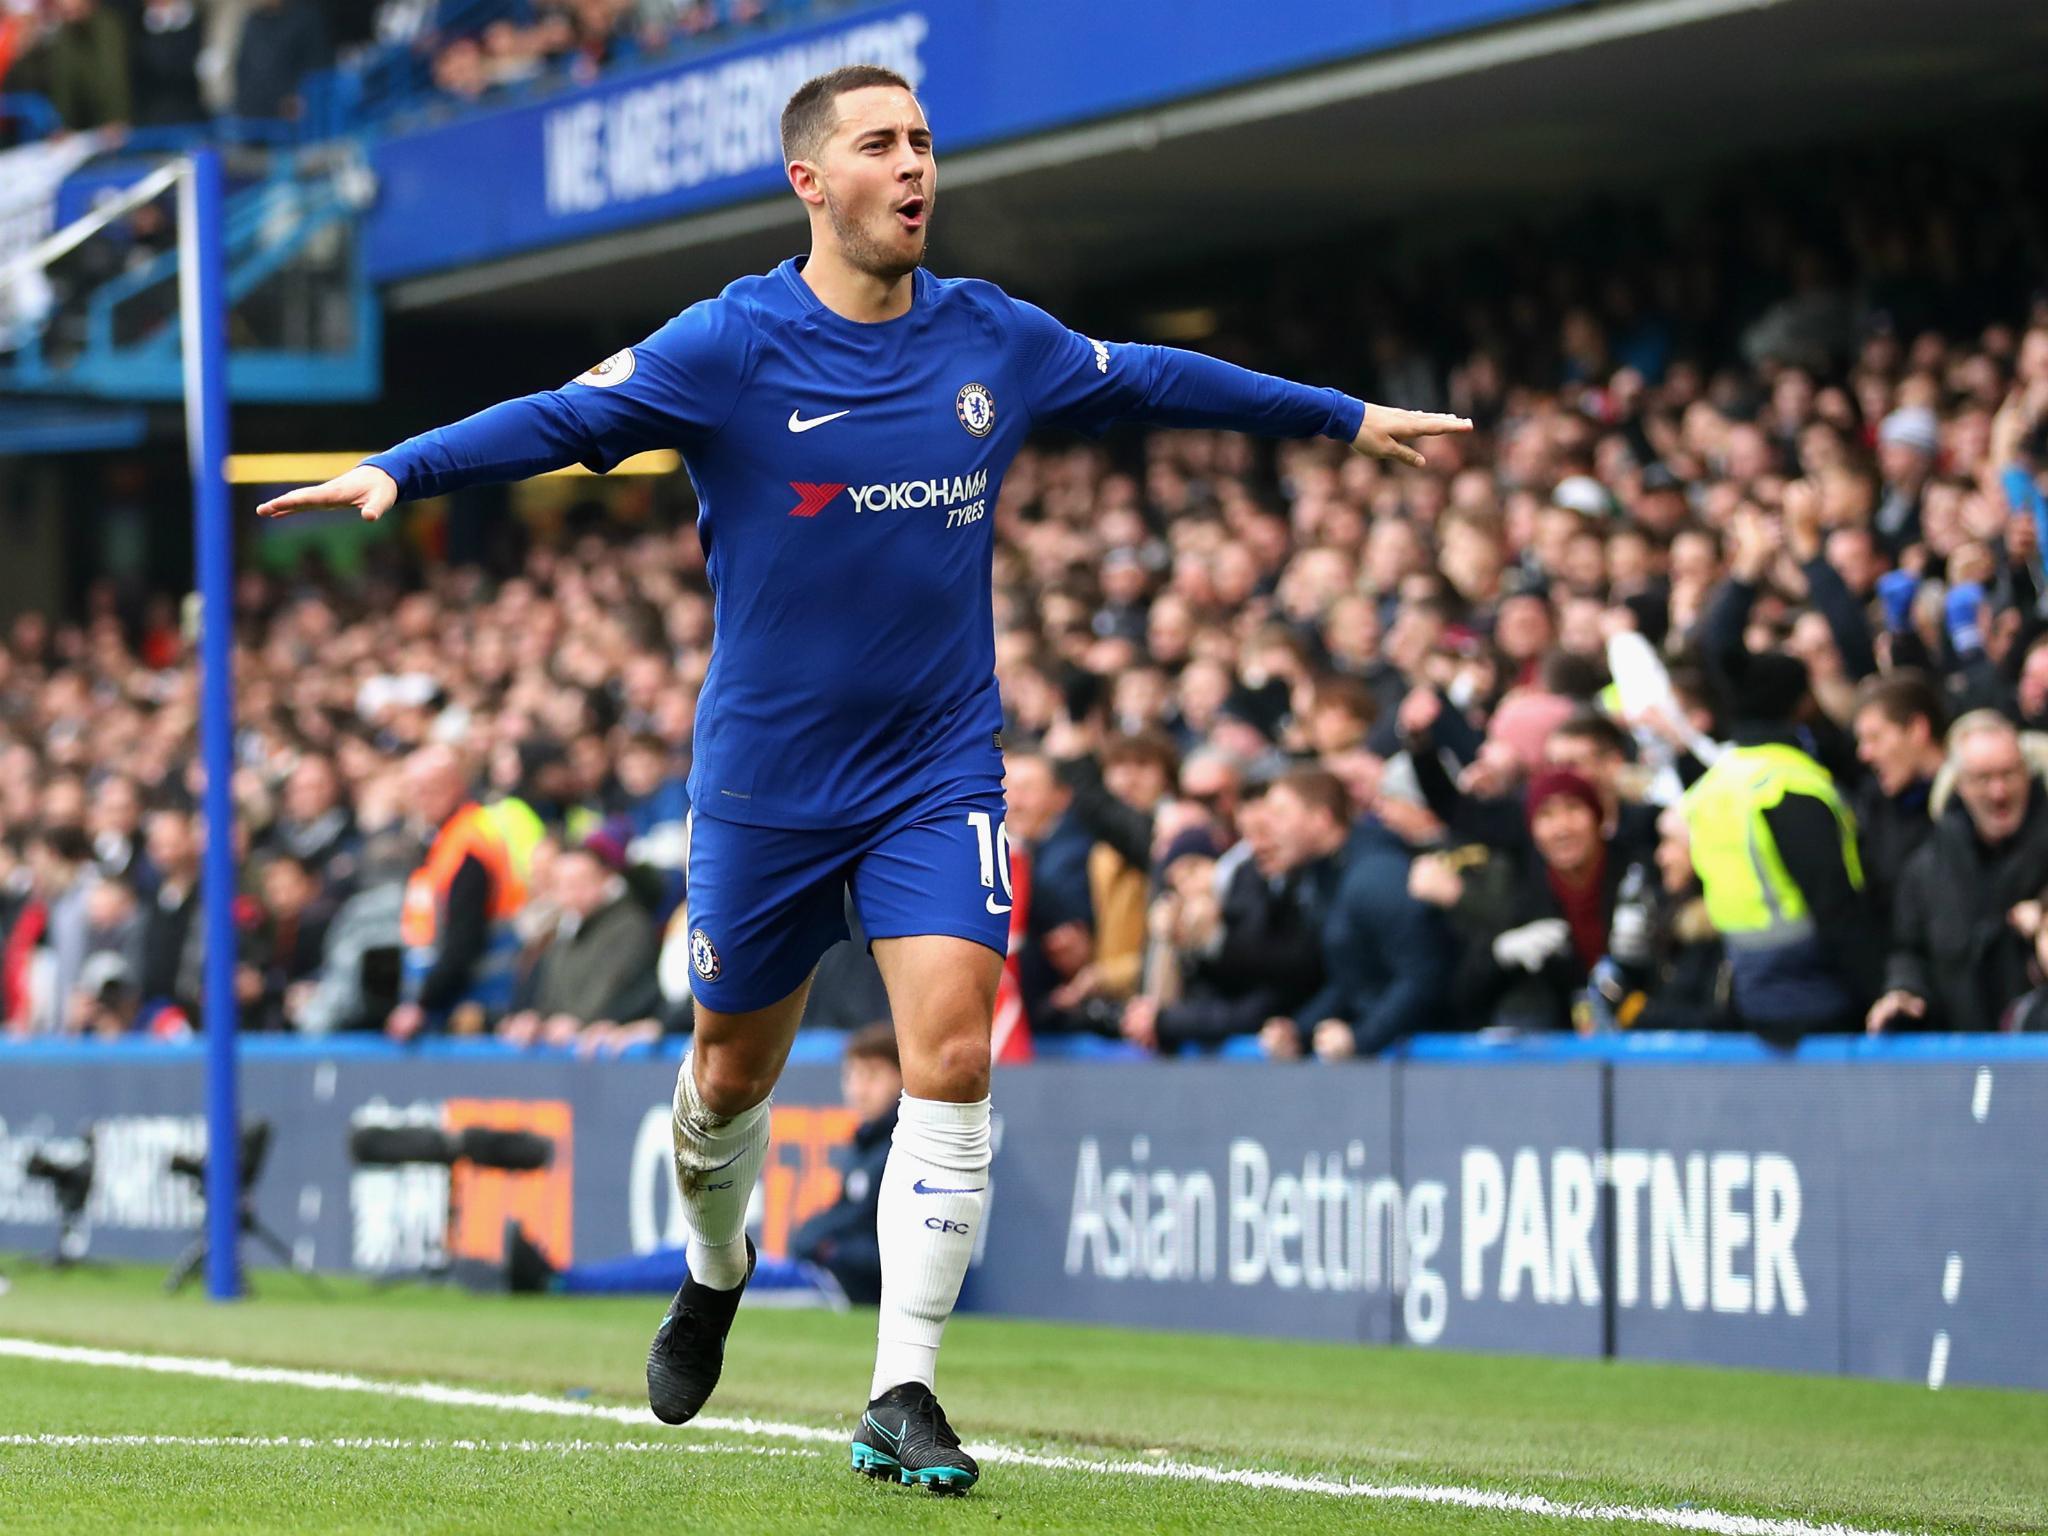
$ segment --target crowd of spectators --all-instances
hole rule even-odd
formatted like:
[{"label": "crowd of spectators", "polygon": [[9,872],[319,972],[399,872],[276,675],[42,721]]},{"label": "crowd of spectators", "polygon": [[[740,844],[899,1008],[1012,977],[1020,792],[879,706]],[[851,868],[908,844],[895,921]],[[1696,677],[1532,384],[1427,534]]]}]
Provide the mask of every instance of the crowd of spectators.
[{"label": "crowd of spectators", "polygon": [[[465,5],[429,7],[409,45],[429,56],[434,85],[446,98],[473,102],[494,93],[548,79],[581,84],[618,65],[657,58],[676,46],[720,32],[754,25],[781,8],[769,0],[483,0]],[[402,32],[413,18],[395,13],[386,21],[389,29]]]},{"label": "crowd of spectators", "polygon": [[[312,0],[250,0],[227,9],[196,0],[31,0],[14,8],[0,31],[0,92],[47,100],[63,130],[111,131],[196,124],[207,120],[209,94],[231,116],[254,120],[296,119],[305,108],[299,92],[303,78],[336,62],[330,9]],[[232,17],[213,14],[231,8]]]},{"label": "crowd of spectators", "polygon": [[[1431,441],[1423,470],[1370,462],[1326,441],[1267,445],[1229,434],[1158,430],[1099,445],[1037,442],[1015,461],[994,513],[998,673],[1006,706],[1015,931],[1011,984],[1033,1036],[1090,1035],[1148,1052],[1221,1048],[1330,1059],[1377,1051],[1417,1031],[1508,1029],[1987,1030],[2048,1027],[2047,645],[2041,559],[2048,449],[2048,301],[2003,278],[2047,226],[2036,187],[1975,226],[1930,205],[1848,207],[1849,246],[1811,246],[1763,200],[1744,211],[1749,255],[1696,269],[1678,236],[1590,257],[1524,244],[1538,279],[1472,293],[1457,323],[1326,337],[1323,365],[1301,356],[1306,326],[1271,325],[1270,366],[1472,416],[1473,435]],[[350,583],[244,574],[238,591],[237,992],[256,1027],[495,1030],[511,1042],[609,1050],[688,1028],[683,779],[712,633],[701,549],[689,524],[537,545],[506,570],[438,566]],[[9,1031],[170,1032],[188,1025],[199,975],[194,678],[171,606],[127,619],[103,596],[79,624],[20,617],[0,650],[0,1003]],[[512,935],[503,1002],[463,1009],[437,980],[410,989],[397,958],[409,885],[462,816],[513,803],[538,831],[518,859],[475,876]],[[872,966],[857,943],[835,951],[812,1001],[816,1023],[876,1017]],[[1769,763],[1776,787],[1749,822],[1716,763]]]},{"label": "crowd of spectators", "polygon": [[44,98],[65,130],[119,130],[204,123],[217,111],[250,122],[298,120],[307,113],[306,79],[339,66],[380,82],[379,110],[401,106],[415,94],[460,103],[534,85],[586,83],[608,69],[656,58],[687,43],[755,26],[790,8],[785,0],[348,0],[11,0],[0,8],[0,92]]}]

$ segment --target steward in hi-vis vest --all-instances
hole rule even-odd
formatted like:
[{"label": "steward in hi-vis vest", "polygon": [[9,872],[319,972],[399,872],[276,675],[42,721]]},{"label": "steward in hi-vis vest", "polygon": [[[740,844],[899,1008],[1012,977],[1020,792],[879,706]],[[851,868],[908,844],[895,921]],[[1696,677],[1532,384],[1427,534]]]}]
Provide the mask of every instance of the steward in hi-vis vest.
[{"label": "steward in hi-vis vest", "polygon": [[429,747],[408,763],[407,780],[416,814],[436,827],[426,857],[407,879],[401,916],[402,997],[424,1012],[430,1027],[440,1027],[459,1004],[474,1004],[489,1012],[501,1012],[512,1002],[519,945],[511,920],[526,902],[534,852],[544,832],[539,816],[524,801],[512,797],[486,807],[471,800],[460,759],[447,749]]},{"label": "steward in hi-vis vest", "polygon": [[[1734,1012],[1741,1026],[1784,1043],[1811,1032],[1858,1029],[1884,978],[1883,934],[1867,891],[1855,819],[1825,762],[1831,728],[1814,707],[1806,664],[1780,649],[1750,651],[1746,638],[1757,594],[1773,581],[1824,586],[1831,575],[1812,549],[1793,550],[1778,523],[1754,507],[1737,518],[1728,578],[1716,589],[1697,628],[1700,650],[1729,707],[1734,745],[1681,800],[1708,918],[1726,942]],[[1845,756],[1850,743],[1835,733]]]}]

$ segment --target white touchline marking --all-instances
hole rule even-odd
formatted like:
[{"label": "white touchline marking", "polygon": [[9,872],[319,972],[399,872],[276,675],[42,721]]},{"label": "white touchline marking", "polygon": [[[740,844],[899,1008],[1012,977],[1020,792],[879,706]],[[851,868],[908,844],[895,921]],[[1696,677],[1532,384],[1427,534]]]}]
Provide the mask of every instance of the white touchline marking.
[{"label": "white touchline marking", "polygon": [[200,1436],[153,1434],[42,1434],[0,1434],[0,1448],[74,1449],[162,1447],[252,1449],[322,1449],[346,1451],[459,1451],[463,1452],[574,1455],[596,1452],[628,1454],[738,1454],[765,1457],[818,1457],[823,1453],[809,1448],[732,1445],[688,1441],[666,1442],[590,1440],[555,1440],[410,1439],[382,1437]]},{"label": "white touchline marking", "polygon": [[[1388,1502],[1416,1503],[1580,1521],[1628,1523],[1729,1536],[1904,1536],[1885,1529],[1669,1507],[1575,1503],[1540,1496],[1449,1485],[1385,1484],[1166,1460],[1113,1460],[1042,1454],[1010,1446],[971,1446],[983,1463],[1106,1476],[1124,1476]],[[527,1393],[502,1393],[423,1382],[390,1382],[341,1373],[239,1365],[227,1360],[133,1353],[0,1337],[0,1357],[129,1369],[258,1385],[282,1385],[469,1407],[650,1426],[658,1423],[648,1410],[592,1404]],[[845,1445],[845,1431],[776,1421],[705,1416],[692,1421],[691,1429]],[[713,1445],[707,1451],[743,1448]]]},{"label": "white touchline marking", "polygon": [[[394,1382],[341,1373],[243,1365],[220,1359],[159,1355],[50,1344],[25,1339],[0,1337],[0,1357],[129,1369],[161,1374],[210,1378],[244,1384],[294,1386],[315,1390],[374,1395],[451,1407],[476,1408],[601,1421],[653,1428],[661,1424],[648,1409],[595,1404],[533,1393],[506,1393],[426,1382]],[[692,1421],[692,1427],[816,1443],[843,1443],[847,1437],[841,1432],[792,1423],[706,1415]]]}]

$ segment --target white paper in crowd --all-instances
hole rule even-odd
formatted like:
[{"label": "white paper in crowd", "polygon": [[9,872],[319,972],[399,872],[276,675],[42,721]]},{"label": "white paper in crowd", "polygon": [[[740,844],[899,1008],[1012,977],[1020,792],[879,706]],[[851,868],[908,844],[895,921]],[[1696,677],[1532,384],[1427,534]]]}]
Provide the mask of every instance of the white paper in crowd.
[{"label": "white paper in crowd", "polygon": [[[1684,717],[1665,666],[1645,637],[1633,630],[1614,633],[1607,641],[1607,661],[1623,717],[1634,721],[1653,711],[1666,712],[1673,721]],[[1649,773],[1643,796],[1654,805],[1674,804],[1684,789],[1673,765],[1675,753],[1664,737],[1642,725],[1632,726],[1640,760]]]}]

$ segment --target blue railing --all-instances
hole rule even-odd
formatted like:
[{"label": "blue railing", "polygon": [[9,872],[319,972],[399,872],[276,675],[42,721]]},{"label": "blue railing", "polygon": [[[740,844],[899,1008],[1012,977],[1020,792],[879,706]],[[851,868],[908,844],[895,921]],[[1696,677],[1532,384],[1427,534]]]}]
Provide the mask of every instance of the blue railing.
[{"label": "blue railing", "polygon": [[22,128],[19,137],[23,142],[33,142],[56,132],[61,126],[61,120],[54,106],[43,96],[27,93],[0,93],[0,121],[17,123]]},{"label": "blue railing", "polygon": [[[200,143],[261,148],[286,147],[333,138],[346,131],[346,126],[331,122],[315,124],[310,116],[297,120],[246,118],[228,114],[190,123],[131,127],[119,138],[118,152],[126,154],[178,154]],[[54,106],[43,96],[29,93],[0,93],[0,121],[20,125],[19,141],[32,143],[61,131],[63,124]]]},{"label": "blue railing", "polygon": [[[241,347],[230,358],[230,386],[236,399],[288,402],[355,400],[375,397],[381,382],[381,311],[351,237],[368,190],[367,173],[350,175],[345,148],[329,147],[323,172],[307,170],[296,153],[267,156],[262,178],[236,192],[227,205],[225,238],[229,304],[239,302],[305,255],[312,243],[338,227],[350,235],[345,281],[350,314],[348,344],[344,351]],[[170,248],[104,283],[83,298],[82,345],[76,356],[55,362],[46,351],[47,332],[32,337],[0,367],[0,390],[60,393],[120,400],[176,400],[184,390],[175,305],[140,338],[123,339],[118,326],[123,307],[177,279],[178,253]],[[133,176],[125,175],[126,150],[165,152],[204,142],[204,132],[190,127],[141,130],[124,145],[124,160],[98,163],[92,175],[108,187],[124,185],[144,173],[148,162],[136,161]]]}]

